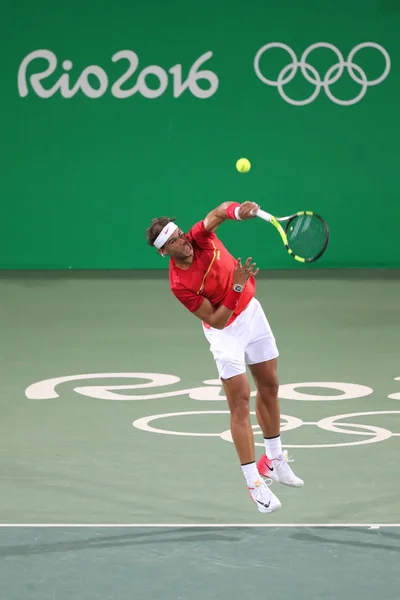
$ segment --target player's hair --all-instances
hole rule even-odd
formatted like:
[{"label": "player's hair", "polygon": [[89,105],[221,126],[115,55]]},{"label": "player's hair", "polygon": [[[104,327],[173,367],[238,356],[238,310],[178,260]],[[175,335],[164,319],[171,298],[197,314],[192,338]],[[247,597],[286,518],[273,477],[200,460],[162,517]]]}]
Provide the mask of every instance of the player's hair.
[{"label": "player's hair", "polygon": [[146,233],[147,243],[151,246],[153,246],[154,242],[160,233],[163,228],[170,222],[174,222],[176,219],[176,217],[160,217],[152,219],[149,229],[147,227]]}]

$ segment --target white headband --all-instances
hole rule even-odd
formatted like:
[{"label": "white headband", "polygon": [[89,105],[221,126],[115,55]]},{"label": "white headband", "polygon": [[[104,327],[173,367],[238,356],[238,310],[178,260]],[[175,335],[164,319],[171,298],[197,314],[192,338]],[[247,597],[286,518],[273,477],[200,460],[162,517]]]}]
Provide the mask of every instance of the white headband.
[{"label": "white headband", "polygon": [[162,230],[154,242],[154,246],[158,249],[160,249],[165,244],[168,239],[172,234],[178,227],[175,223],[171,222],[169,222]]}]

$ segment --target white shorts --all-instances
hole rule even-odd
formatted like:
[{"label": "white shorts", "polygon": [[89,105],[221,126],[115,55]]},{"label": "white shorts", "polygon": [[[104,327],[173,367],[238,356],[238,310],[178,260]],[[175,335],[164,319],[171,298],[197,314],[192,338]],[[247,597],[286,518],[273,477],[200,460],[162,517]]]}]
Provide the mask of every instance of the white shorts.
[{"label": "white shorts", "polygon": [[246,372],[246,366],[278,358],[279,354],[273,333],[259,301],[254,297],[243,312],[229,326],[222,329],[208,328],[203,326],[204,333],[210,344],[210,348],[215,360],[220,378],[227,379]]}]

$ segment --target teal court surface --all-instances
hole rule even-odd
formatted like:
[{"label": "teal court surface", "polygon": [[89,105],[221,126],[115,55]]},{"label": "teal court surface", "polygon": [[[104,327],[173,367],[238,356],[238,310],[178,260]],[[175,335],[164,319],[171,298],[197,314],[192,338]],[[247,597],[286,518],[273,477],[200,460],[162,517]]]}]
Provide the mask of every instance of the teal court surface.
[{"label": "teal court surface", "polygon": [[[305,486],[298,490],[272,484],[283,505],[279,512],[262,516],[249,498],[230,435],[228,409],[200,323],[182,307],[169,293],[167,273],[81,272],[1,272],[0,277],[0,600],[108,599],[145,598],[179,599],[264,597],[271,599],[398,599],[400,587],[400,359],[400,275],[398,271],[305,271],[265,272],[258,279],[258,296],[270,321],[280,349],[279,370],[283,441]],[[263,440],[252,414],[258,457],[263,450]]]}]

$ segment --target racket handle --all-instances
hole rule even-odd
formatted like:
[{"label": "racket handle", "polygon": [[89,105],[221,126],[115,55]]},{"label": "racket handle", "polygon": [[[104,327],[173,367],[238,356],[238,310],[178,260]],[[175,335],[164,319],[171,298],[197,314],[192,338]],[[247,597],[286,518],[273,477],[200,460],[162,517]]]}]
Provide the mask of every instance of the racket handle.
[{"label": "racket handle", "polygon": [[[269,213],[259,208],[256,213],[256,216],[266,221],[270,222],[272,218],[272,215]],[[253,215],[254,213],[254,211],[250,211],[252,212]]]}]

